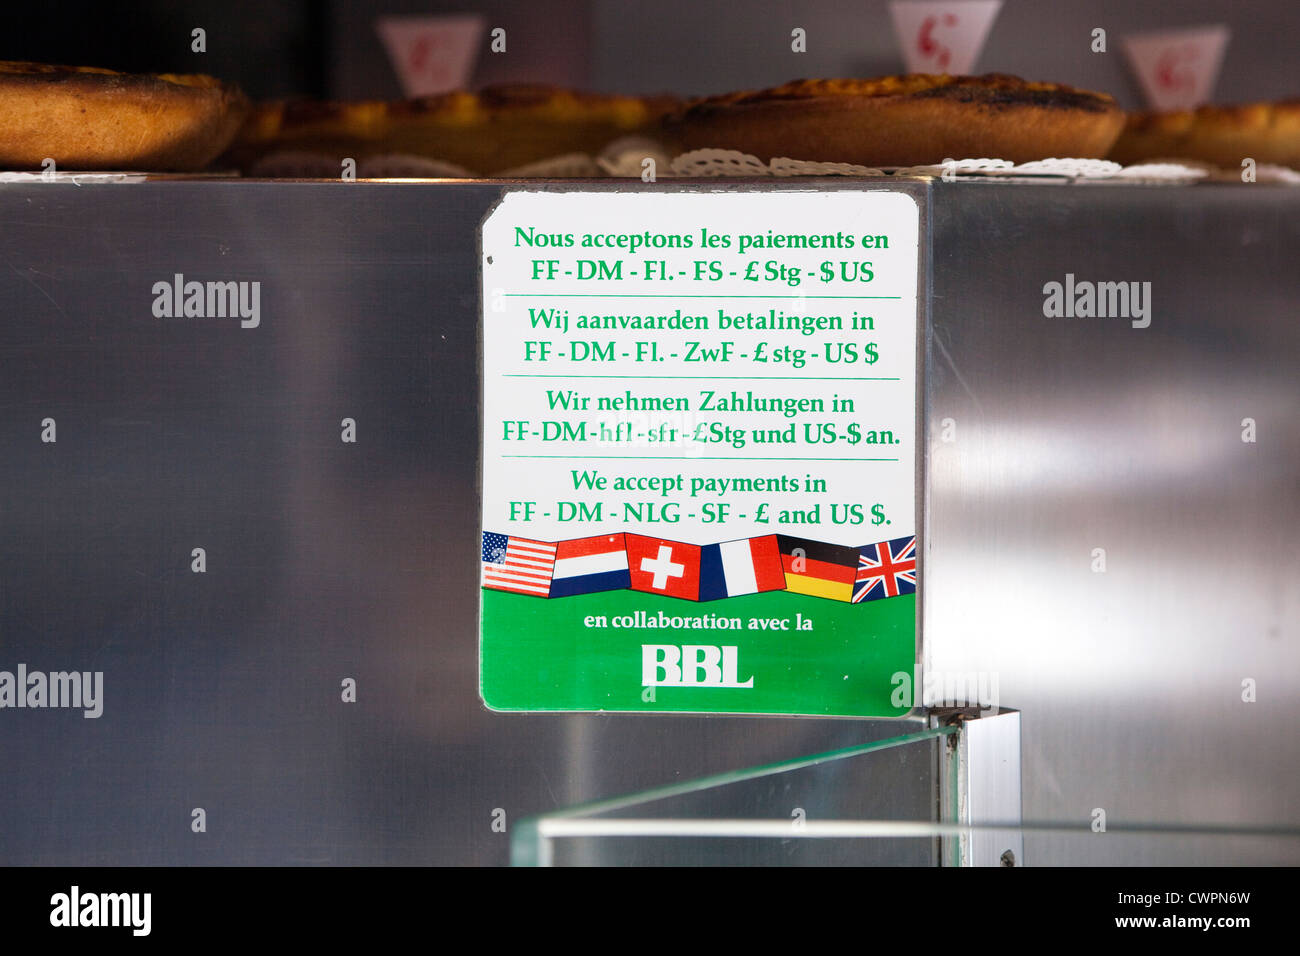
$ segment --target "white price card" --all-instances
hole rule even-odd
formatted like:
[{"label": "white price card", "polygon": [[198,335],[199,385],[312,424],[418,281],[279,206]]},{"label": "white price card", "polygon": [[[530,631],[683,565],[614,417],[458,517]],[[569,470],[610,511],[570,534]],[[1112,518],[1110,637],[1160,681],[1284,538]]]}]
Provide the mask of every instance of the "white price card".
[{"label": "white price card", "polygon": [[927,73],[969,74],[973,71],[992,25],[1000,9],[1002,0],[897,0],[891,4],[892,18],[908,72]]},{"label": "white price card", "polygon": [[477,61],[479,48],[486,25],[483,16],[470,14],[450,16],[383,17],[376,19],[375,28],[386,48],[405,95],[409,97],[427,96],[467,87]]},{"label": "white price card", "polygon": [[1211,99],[1230,33],[1226,24],[1130,35],[1123,38],[1123,47],[1141,86],[1148,105],[1153,110],[1170,111],[1195,108]]}]

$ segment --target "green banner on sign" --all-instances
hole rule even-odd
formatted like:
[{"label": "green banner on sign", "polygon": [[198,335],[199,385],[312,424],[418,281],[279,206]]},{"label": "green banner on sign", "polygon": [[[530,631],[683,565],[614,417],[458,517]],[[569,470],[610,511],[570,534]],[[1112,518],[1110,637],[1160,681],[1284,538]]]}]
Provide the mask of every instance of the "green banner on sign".
[{"label": "green banner on sign", "polygon": [[[567,711],[710,712],[875,717],[904,717],[910,694],[899,694],[902,673],[910,689],[915,657],[915,594],[855,605],[778,590],[703,604],[631,591],[614,591],[553,599],[482,589],[481,697],[490,708],[513,711]],[[751,686],[716,686],[725,675],[734,684]]]}]

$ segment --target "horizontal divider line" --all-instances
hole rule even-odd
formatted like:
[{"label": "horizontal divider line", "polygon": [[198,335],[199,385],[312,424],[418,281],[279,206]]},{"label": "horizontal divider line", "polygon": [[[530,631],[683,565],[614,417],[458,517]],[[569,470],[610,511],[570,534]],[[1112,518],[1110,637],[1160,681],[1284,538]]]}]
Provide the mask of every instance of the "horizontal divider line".
[{"label": "horizontal divider line", "polygon": [[689,298],[732,299],[744,298],[749,299],[850,299],[873,300],[901,300],[902,296],[832,295],[769,295],[717,293],[713,294],[670,294],[636,293],[617,294],[607,293],[589,294],[567,293],[502,293],[503,297],[537,297],[586,298],[671,298],[676,299]]},{"label": "horizontal divider line", "polygon": [[501,458],[535,459],[603,459],[626,460],[662,460],[666,461],[679,460],[767,461],[832,461],[855,462],[896,462],[901,459],[892,458],[788,457],[706,456],[630,456],[620,455],[600,456],[599,455],[502,455]]},{"label": "horizontal divider line", "polygon": [[772,376],[756,377],[752,376],[684,375],[637,375],[633,374],[613,375],[593,375],[554,373],[502,373],[502,377],[564,378],[635,379],[728,380],[748,380],[756,382],[793,380],[798,381],[899,381],[900,377],[847,377],[825,376]]}]

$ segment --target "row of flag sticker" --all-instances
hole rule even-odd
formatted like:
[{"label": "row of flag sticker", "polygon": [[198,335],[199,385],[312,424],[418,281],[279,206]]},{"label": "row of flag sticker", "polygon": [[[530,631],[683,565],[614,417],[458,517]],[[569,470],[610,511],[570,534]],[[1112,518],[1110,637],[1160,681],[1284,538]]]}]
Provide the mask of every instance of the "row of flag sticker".
[{"label": "row of flag sticker", "polygon": [[860,547],[841,546],[775,534],[702,546],[629,533],[609,534],[557,542],[545,542],[485,531],[482,536],[482,587],[548,598],[625,589],[699,601],[780,590],[854,603],[916,593],[916,536],[897,538]]}]

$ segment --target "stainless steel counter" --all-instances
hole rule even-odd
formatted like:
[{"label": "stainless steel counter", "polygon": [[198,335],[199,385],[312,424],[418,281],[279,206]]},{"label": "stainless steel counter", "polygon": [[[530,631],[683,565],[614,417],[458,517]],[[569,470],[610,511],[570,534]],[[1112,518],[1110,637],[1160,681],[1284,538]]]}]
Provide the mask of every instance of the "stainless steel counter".
[{"label": "stainless steel counter", "polygon": [[[71,710],[0,710],[0,862],[66,864],[506,863],[509,837],[491,826],[498,807],[512,820],[577,802],[898,734],[915,723],[796,719],[492,714],[478,700],[474,547],[478,538],[477,226],[503,186],[225,182],[0,185],[0,669],[104,671],[104,716],[91,720]],[[1300,509],[1300,333],[1297,328],[1300,192],[1270,187],[1161,188],[940,183],[905,187],[928,200],[932,264],[926,414],[930,437],[922,599],[927,664],[936,671],[997,673],[1001,705],[1022,710],[1024,819],[1087,824],[1099,806],[1114,824],[1154,821],[1300,827],[1299,746],[1284,731],[1300,714],[1296,527]],[[851,761],[723,795],[697,812],[932,820],[938,806],[936,753],[921,749],[885,764]],[[1295,841],[1030,836],[1028,862],[1298,862]],[[656,859],[935,864],[932,840],[666,845]],[[1152,322],[1044,318],[1042,285],[1065,277],[1152,282]],[[227,318],[155,318],[152,288],[175,276],[261,283],[258,328]],[[587,849],[584,862],[618,862],[614,846]],[[356,678],[357,703],[340,702],[340,681]],[[342,419],[356,420],[357,442],[339,441]],[[1241,702],[1242,679],[1257,680],[1256,702]],[[1240,441],[1246,417],[1257,421],[1257,442]],[[205,548],[206,572],[192,573],[193,548]],[[195,807],[206,810],[206,833],[190,829]],[[1106,549],[1106,572],[1093,572],[1093,548]],[[55,419],[57,442],[42,441],[43,419]]]}]

